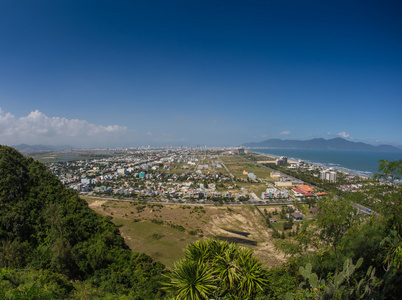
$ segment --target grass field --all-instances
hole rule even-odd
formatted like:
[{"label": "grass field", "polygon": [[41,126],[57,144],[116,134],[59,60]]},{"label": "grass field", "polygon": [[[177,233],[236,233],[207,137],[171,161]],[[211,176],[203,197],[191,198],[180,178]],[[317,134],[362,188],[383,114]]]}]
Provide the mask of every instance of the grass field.
[{"label": "grass field", "polygon": [[243,174],[243,170],[249,173],[253,173],[260,179],[268,180],[272,181],[274,179],[270,177],[271,170],[265,167],[256,164],[240,156],[221,156],[220,158],[226,166],[232,173],[235,176],[239,178],[247,178],[247,174]]},{"label": "grass field", "polygon": [[251,248],[264,264],[270,267],[283,263],[283,255],[277,252],[274,247],[271,229],[267,227],[261,215],[255,210],[254,206],[244,205],[219,206],[207,205],[200,206],[194,205],[140,203],[132,201],[120,201],[85,197],[86,200],[91,208],[102,215],[112,217],[112,222],[119,226],[121,233],[127,244],[133,251],[146,253],[156,260],[161,262],[170,267],[182,257],[184,248],[189,244],[197,240],[212,237],[235,242],[240,245]]}]

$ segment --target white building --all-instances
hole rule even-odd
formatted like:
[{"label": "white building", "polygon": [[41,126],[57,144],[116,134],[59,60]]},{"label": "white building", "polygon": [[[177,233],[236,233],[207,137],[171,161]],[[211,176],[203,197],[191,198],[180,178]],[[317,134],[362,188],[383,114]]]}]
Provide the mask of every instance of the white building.
[{"label": "white building", "polygon": [[280,157],[280,158],[276,160],[276,165],[286,165],[288,162],[288,158],[285,156],[284,156]]},{"label": "white building", "polygon": [[263,192],[261,198],[263,199],[280,198],[287,198],[289,197],[288,192],[287,190],[279,190],[275,188],[268,188],[267,187],[266,192]]},{"label": "white building", "polygon": [[126,168],[118,168],[117,171],[118,174],[124,175],[128,174],[128,172]]},{"label": "white building", "polygon": [[320,175],[321,180],[326,181],[332,182],[333,183],[337,181],[337,172],[335,170],[331,169],[327,169],[320,172],[321,176]]},{"label": "white building", "polygon": [[248,178],[252,179],[256,179],[258,177],[253,173],[249,173],[248,176]]}]

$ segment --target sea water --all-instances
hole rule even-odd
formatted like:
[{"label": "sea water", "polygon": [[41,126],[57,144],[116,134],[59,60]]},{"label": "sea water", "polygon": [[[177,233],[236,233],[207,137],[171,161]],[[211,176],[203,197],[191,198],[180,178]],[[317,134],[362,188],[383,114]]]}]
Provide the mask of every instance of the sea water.
[{"label": "sea water", "polygon": [[254,149],[253,152],[269,155],[274,157],[287,156],[289,160],[293,160],[297,161],[302,160],[308,163],[321,166],[328,168],[332,167],[332,168],[336,169],[361,176],[370,177],[378,171],[378,160],[385,159],[392,161],[402,159],[402,152],[386,152],[364,151],[335,150],[285,149]]}]

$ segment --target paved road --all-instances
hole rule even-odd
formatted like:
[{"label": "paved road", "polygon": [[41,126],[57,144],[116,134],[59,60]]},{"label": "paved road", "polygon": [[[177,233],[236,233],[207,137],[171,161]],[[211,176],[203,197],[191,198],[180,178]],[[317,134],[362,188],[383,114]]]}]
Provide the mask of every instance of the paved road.
[{"label": "paved road", "polygon": [[223,162],[219,156],[218,159],[219,161],[227,171],[227,173],[231,176],[232,180],[232,183],[234,183],[233,180],[234,180],[234,176],[233,174],[226,166]]},{"label": "paved road", "polygon": [[359,204],[352,202],[351,201],[351,205],[359,210],[359,212],[366,214],[376,214],[374,215],[379,216],[379,214],[378,213],[373,211],[370,209]]}]

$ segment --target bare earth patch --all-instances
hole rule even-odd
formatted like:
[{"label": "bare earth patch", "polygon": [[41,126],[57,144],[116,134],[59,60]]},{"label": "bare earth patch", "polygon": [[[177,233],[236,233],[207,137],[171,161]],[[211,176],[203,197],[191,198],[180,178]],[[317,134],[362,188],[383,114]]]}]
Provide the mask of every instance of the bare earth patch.
[{"label": "bare earth patch", "polygon": [[105,200],[95,200],[97,201],[93,201],[93,202],[88,204],[89,207],[93,209],[100,207],[105,203],[108,201]]},{"label": "bare earth patch", "polygon": [[212,237],[235,242],[240,245],[252,249],[264,264],[269,267],[274,267],[284,262],[283,254],[277,252],[274,248],[271,229],[267,227],[262,217],[253,206],[245,205],[237,205],[223,206],[153,203],[139,203],[132,201],[120,201],[86,197],[89,207],[102,215],[112,217],[112,221],[120,227],[120,231],[127,244],[133,251],[146,253],[154,259],[163,263],[170,267],[182,257],[184,248],[189,244],[201,239]]}]

